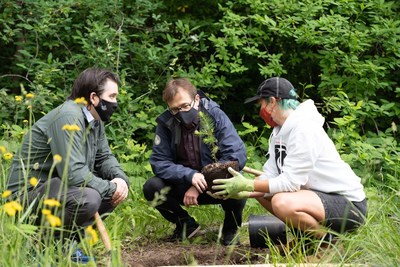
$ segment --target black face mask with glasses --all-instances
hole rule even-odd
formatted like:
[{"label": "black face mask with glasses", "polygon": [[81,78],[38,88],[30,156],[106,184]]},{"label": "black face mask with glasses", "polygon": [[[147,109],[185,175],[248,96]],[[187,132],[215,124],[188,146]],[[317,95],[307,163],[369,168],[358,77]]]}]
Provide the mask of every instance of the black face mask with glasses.
[{"label": "black face mask with glasses", "polygon": [[198,110],[192,107],[190,110],[186,111],[180,111],[173,116],[184,126],[188,129],[190,129],[198,125]]}]

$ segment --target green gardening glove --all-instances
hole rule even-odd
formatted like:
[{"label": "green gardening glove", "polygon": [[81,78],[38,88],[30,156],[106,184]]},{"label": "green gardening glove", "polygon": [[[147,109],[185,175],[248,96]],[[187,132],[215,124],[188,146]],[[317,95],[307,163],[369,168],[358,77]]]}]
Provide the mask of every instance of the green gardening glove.
[{"label": "green gardening glove", "polygon": [[223,199],[226,200],[227,198],[234,199],[238,199],[236,200],[242,199],[249,198],[251,193],[252,192],[246,191],[240,191],[242,192],[237,192],[239,193],[229,195],[229,198],[228,196],[225,198]]},{"label": "green gardening glove", "polygon": [[[230,195],[229,198],[234,199],[242,199],[249,198],[251,193],[251,192],[246,191],[242,191],[235,194]],[[222,196],[220,195],[216,195],[216,193],[213,193],[209,191],[205,192],[210,196],[216,199],[225,200],[229,197]]]},{"label": "green gardening glove", "polygon": [[217,185],[212,186],[212,189],[218,192],[213,193],[218,196],[218,195],[224,197],[224,199],[236,197],[241,196],[243,196],[243,194],[239,195],[238,193],[244,191],[249,192],[247,193],[254,191],[254,181],[249,179],[247,179],[241,175],[241,174],[230,167],[229,166],[228,170],[233,176],[233,178],[225,179],[217,179],[212,182]]}]

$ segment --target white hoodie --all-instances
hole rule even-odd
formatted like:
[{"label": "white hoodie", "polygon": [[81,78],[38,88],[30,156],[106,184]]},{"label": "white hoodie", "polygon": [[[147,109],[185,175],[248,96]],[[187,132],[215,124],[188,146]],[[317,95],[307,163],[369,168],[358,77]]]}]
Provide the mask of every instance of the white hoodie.
[{"label": "white hoodie", "polygon": [[352,170],[349,165],[342,160],[332,141],[326,133],[323,128],[324,119],[317,110],[312,100],[307,100],[298,106],[288,117],[281,127],[278,126],[274,128],[270,139],[269,152],[269,158],[263,167],[264,174],[260,178],[269,179],[270,193],[287,192],[293,192],[302,189],[311,189],[327,193],[334,193],[342,195],[351,201],[361,201],[366,197],[360,179]]}]

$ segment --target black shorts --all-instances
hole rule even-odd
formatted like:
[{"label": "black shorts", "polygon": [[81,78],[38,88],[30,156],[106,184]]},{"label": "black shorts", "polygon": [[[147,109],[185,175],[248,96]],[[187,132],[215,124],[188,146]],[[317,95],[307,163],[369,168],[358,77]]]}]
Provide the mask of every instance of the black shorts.
[{"label": "black shorts", "polygon": [[367,212],[367,202],[365,198],[363,201],[357,202],[352,202],[347,199],[342,195],[325,193],[318,191],[313,190],[320,198],[323,204],[325,212],[325,220],[323,223],[324,226],[328,227],[337,232],[341,233],[354,230],[360,226],[364,222]]}]

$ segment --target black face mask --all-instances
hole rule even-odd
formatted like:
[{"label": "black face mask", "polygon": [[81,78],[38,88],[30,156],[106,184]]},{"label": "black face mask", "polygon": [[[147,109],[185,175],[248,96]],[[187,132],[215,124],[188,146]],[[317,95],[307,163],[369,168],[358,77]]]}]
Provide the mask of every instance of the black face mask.
[{"label": "black face mask", "polygon": [[195,127],[198,123],[198,110],[194,108],[192,108],[188,111],[181,111],[174,115],[177,120],[188,129]]},{"label": "black face mask", "polygon": [[95,108],[100,117],[102,121],[107,122],[108,122],[111,116],[117,108],[117,102],[110,102],[100,98],[100,102],[99,103]]}]

